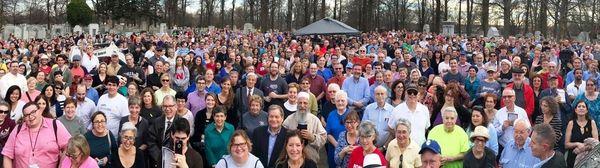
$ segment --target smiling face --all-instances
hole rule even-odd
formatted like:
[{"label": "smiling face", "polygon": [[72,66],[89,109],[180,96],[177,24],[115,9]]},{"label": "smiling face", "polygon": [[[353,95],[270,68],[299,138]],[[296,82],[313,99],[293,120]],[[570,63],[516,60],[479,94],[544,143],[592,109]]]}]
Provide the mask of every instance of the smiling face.
[{"label": "smiling face", "polygon": [[14,89],[10,95],[10,101],[13,103],[15,103],[20,99],[21,93],[20,89],[15,89],[15,91]]},{"label": "smiling face", "polygon": [[409,141],[410,133],[410,131],[407,126],[401,124],[397,124],[399,125],[396,127],[395,136],[399,144],[404,144],[408,145]]},{"label": "smiling face", "polygon": [[300,137],[296,136],[289,138],[285,148],[288,156],[290,160],[294,160],[295,161],[299,160],[304,157],[303,154],[304,144],[303,146],[302,141]]},{"label": "smiling face", "polygon": [[132,130],[128,130],[123,132],[122,131],[121,138],[121,147],[122,147],[127,150],[132,149],[130,148],[135,148],[135,132]]},{"label": "smiling face", "polygon": [[235,158],[241,159],[244,158],[248,158],[249,154],[249,146],[248,146],[250,142],[246,141],[242,136],[237,136],[233,137],[233,143],[232,141],[230,152],[232,157]]},{"label": "smiling face", "polygon": [[217,113],[215,114],[214,115],[214,121],[216,126],[219,127],[223,127],[226,119],[226,115],[223,113]]},{"label": "smiling face", "polygon": [[107,121],[104,115],[97,115],[93,118],[92,123],[93,121],[93,130],[99,133],[103,133],[106,129],[106,121]]},{"label": "smiling face", "polygon": [[128,108],[131,116],[135,116],[135,117],[139,116],[141,108],[140,105],[134,104],[130,105],[129,104]]},{"label": "smiling face", "polygon": [[75,117],[76,111],[76,106],[73,101],[73,103],[66,104],[65,107],[65,114],[67,118],[72,119]]},{"label": "smiling face", "polygon": [[479,111],[473,110],[471,117],[472,122],[473,126],[479,126],[483,124],[483,121],[484,119],[481,111]]}]

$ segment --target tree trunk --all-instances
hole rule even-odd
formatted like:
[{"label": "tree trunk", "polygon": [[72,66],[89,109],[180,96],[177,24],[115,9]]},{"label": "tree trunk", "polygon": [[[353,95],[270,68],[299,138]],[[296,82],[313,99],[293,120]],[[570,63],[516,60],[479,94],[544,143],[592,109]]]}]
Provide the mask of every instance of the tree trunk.
[{"label": "tree trunk", "polygon": [[442,16],[441,5],[441,0],[436,0],[435,9],[435,19],[433,32],[438,33],[440,33],[441,27]]},{"label": "tree trunk", "polygon": [[249,6],[250,11],[249,16],[250,19],[249,20],[250,23],[255,24],[255,0],[249,0],[247,1]]},{"label": "tree trunk", "polygon": [[461,30],[462,26],[461,28],[462,22],[462,0],[459,0],[458,4],[459,2],[458,20],[457,18],[458,22],[458,33],[459,35],[462,34],[462,28]]},{"label": "tree trunk", "polygon": [[[512,0],[502,0],[503,2],[503,12],[504,28],[504,32],[503,34],[505,37],[510,35],[513,32],[511,14],[512,16]],[[488,30],[483,30],[486,31]]]},{"label": "tree trunk", "polygon": [[235,15],[235,8],[236,0],[232,0],[232,5],[231,18],[231,22],[232,28],[235,24],[235,19],[234,21]]},{"label": "tree trunk", "polygon": [[448,6],[449,0],[444,0],[444,17],[443,21],[447,21],[449,19],[448,16],[448,12],[449,14],[448,10]]},{"label": "tree trunk", "polygon": [[287,19],[287,26],[288,30],[290,30],[291,31],[293,27],[292,22],[293,8],[294,10],[293,5],[293,0],[288,0],[287,3],[287,17],[286,15]]},{"label": "tree trunk", "polygon": [[333,15],[333,19],[338,19],[337,16],[338,0],[334,0]]},{"label": "tree trunk", "polygon": [[[47,28],[50,32],[51,30],[51,20],[50,15],[51,17],[50,12],[50,0],[46,0],[47,20]],[[0,8],[1,9],[3,10],[4,9],[4,5],[3,6],[2,4],[2,8]],[[4,16],[2,12],[0,12],[0,15]],[[3,4],[4,4],[4,1],[5,0],[1,0]]]},{"label": "tree trunk", "polygon": [[472,31],[473,23],[473,0],[467,0],[467,17],[466,32],[467,36],[471,35]]},{"label": "tree trunk", "polygon": [[218,24],[222,27],[224,27],[225,23],[225,0],[221,0],[221,5],[220,20],[220,24]]},{"label": "tree trunk", "polygon": [[481,28],[484,34],[484,36],[487,36],[487,30],[489,26],[489,16],[490,12],[489,11],[490,6],[489,0],[482,0],[481,11]]},{"label": "tree trunk", "polygon": [[539,14],[537,26],[537,30],[541,32],[543,36],[547,37],[548,33],[547,29],[548,19],[548,0],[540,0]]},{"label": "tree trunk", "polygon": [[304,26],[308,25],[309,23],[310,25],[310,18],[309,7],[310,9],[309,4],[309,0],[304,0],[303,6],[304,12],[303,11],[304,17]]},{"label": "tree trunk", "polygon": [[326,2],[325,0],[321,0],[321,17],[317,19],[320,19],[326,17]]},{"label": "tree trunk", "polygon": [[427,1],[425,0],[421,0],[421,5],[420,3],[421,9],[420,7],[419,22],[419,26],[418,30],[424,31],[423,28],[426,22],[425,14],[426,12]]},{"label": "tree trunk", "polygon": [[568,33],[568,19],[567,21],[568,15],[568,10],[570,5],[570,1],[568,0],[561,0],[561,4],[559,10],[560,15],[559,20],[559,36],[557,36],[561,39],[564,38],[568,38],[569,34]]}]

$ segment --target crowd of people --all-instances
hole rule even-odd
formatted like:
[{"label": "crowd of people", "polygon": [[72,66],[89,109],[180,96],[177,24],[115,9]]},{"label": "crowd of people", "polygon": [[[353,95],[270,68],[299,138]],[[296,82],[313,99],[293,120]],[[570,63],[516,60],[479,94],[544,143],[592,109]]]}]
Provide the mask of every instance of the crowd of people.
[{"label": "crowd of people", "polygon": [[[295,36],[288,32],[277,31],[248,33],[227,29],[216,29],[205,32],[195,32],[189,28],[174,34],[152,34],[141,32],[128,36],[114,34],[61,36],[46,40],[8,38],[0,40],[0,106],[0,139],[3,167],[128,167],[176,167],[180,168],[217,167],[274,167],[281,168],[342,167],[346,168],[367,167],[447,167],[581,167],[599,159],[588,158],[600,150],[597,146],[600,114],[599,83],[600,44],[575,41],[520,37],[487,37],[446,36],[429,33],[398,31],[368,32],[353,36]],[[93,51],[114,43],[122,51],[109,53],[110,57],[101,57]]]}]

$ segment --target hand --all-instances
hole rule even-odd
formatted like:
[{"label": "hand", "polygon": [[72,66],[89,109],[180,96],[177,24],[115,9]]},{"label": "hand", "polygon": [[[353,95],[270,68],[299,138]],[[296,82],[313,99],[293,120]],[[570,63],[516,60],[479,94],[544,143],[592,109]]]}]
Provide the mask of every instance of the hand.
[{"label": "hand", "polygon": [[312,142],[314,139],[314,137],[312,133],[311,133],[307,130],[301,130],[300,133],[301,137],[308,140]]},{"label": "hand", "polygon": [[363,106],[362,102],[356,102],[353,104],[359,108],[362,108]]},{"label": "hand", "polygon": [[175,162],[170,164],[179,168],[187,168],[188,166],[186,162],[186,157],[184,155],[178,154],[175,154],[173,157],[173,161]]},{"label": "hand", "polygon": [[512,123],[508,120],[505,120],[502,127],[503,129],[503,130],[510,126],[511,124]]},{"label": "hand", "polygon": [[344,148],[345,153],[349,155],[350,154],[351,154],[356,147],[355,145],[349,145]]},{"label": "hand", "polygon": [[448,162],[451,162],[452,160],[452,158],[448,157],[442,157],[441,160],[442,165],[443,165]]}]

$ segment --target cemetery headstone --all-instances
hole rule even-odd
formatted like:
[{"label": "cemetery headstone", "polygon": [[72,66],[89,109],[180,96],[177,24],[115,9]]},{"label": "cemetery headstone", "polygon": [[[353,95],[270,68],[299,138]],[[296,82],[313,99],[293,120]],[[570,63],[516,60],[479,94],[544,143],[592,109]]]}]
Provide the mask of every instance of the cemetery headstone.
[{"label": "cemetery headstone", "polygon": [[496,37],[500,36],[500,34],[497,28],[495,27],[490,27],[487,32],[487,37]]},{"label": "cemetery headstone", "polygon": [[454,31],[455,23],[450,21],[445,21],[442,26],[443,30],[444,31],[442,31],[445,36],[452,36],[454,35]]},{"label": "cemetery headstone", "polygon": [[75,33],[79,34],[83,33],[83,28],[81,26],[77,25],[73,28],[73,33]]},{"label": "cemetery headstone", "polygon": [[427,33],[430,32],[430,25],[429,24],[425,24],[423,27],[423,32]]},{"label": "cemetery headstone", "polygon": [[100,33],[99,24],[93,23],[94,24],[89,24],[88,26],[89,32],[88,32],[89,34],[94,36]]}]

